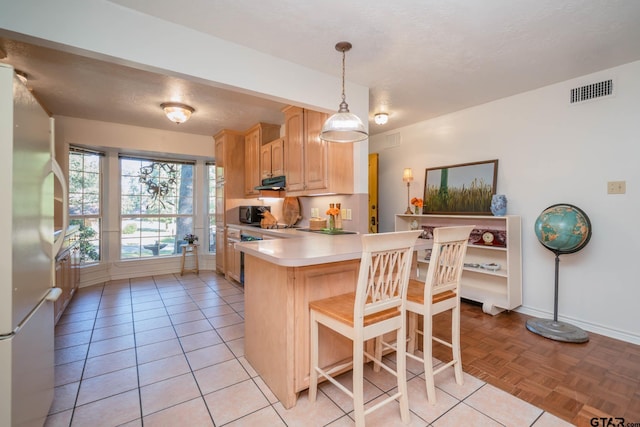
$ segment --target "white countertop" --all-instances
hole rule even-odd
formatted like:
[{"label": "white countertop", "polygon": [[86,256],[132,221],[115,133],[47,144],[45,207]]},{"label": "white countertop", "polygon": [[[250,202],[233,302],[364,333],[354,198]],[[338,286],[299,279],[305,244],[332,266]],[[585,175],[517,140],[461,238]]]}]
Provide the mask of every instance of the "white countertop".
[{"label": "white countertop", "polygon": [[[246,254],[254,256],[277,265],[288,267],[297,267],[360,259],[362,255],[362,240],[360,234],[328,235],[301,231],[294,229],[282,229],[278,230],[260,230],[269,231],[274,235],[279,235],[286,238],[274,239],[236,243],[235,247]],[[416,249],[430,245],[426,240],[421,244],[416,245]]]}]

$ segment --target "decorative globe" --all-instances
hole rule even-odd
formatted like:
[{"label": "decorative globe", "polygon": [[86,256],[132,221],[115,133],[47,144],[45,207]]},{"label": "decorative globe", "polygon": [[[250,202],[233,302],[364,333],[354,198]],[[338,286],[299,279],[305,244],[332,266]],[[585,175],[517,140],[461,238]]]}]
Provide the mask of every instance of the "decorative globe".
[{"label": "decorative globe", "polygon": [[535,223],[535,232],[538,239],[543,246],[557,254],[564,254],[576,252],[583,248],[588,242],[591,236],[591,224],[589,219],[585,212],[575,206],[567,204],[557,204],[549,207],[540,214]]}]

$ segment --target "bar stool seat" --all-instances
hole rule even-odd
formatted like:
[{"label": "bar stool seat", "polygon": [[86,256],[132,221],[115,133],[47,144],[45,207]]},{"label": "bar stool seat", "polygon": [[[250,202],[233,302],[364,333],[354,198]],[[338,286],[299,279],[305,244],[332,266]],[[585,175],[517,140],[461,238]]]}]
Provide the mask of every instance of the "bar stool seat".
[{"label": "bar stool seat", "polygon": [[[198,244],[182,244],[181,247],[182,252],[181,265],[181,270],[180,275],[182,276],[186,272],[193,272],[199,274],[198,249]],[[187,253],[190,253],[194,261],[193,263],[193,267],[185,269],[185,265],[186,257]]]}]

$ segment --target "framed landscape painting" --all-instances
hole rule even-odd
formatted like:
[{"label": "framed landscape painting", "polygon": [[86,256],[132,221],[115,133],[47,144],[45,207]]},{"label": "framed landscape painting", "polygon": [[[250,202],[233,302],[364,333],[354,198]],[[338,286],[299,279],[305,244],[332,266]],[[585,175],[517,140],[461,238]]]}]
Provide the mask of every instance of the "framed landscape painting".
[{"label": "framed landscape painting", "polygon": [[498,159],[492,160],[439,167],[426,169],[425,178],[423,214],[458,214],[491,215],[490,205],[492,197],[496,191]]}]

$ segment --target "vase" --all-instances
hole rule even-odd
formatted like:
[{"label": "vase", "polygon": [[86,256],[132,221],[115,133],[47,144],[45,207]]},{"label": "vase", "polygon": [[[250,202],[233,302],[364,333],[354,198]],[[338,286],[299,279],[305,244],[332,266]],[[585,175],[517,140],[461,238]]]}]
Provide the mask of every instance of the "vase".
[{"label": "vase", "polygon": [[419,206],[415,206],[414,209],[416,215],[422,214],[421,213],[421,207]]},{"label": "vase", "polygon": [[501,194],[497,194],[492,196],[491,204],[490,208],[493,215],[496,216],[502,216],[506,215],[507,207],[507,200],[505,195]]},{"label": "vase", "polygon": [[333,215],[329,215],[328,220],[328,229],[330,230],[334,230],[335,228],[335,216]]}]

